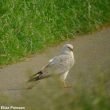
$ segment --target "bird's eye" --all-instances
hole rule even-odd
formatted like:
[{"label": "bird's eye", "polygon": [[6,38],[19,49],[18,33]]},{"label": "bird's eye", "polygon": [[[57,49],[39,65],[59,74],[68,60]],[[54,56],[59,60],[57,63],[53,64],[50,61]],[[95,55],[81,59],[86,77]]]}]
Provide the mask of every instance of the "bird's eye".
[{"label": "bird's eye", "polygon": [[73,48],[69,47],[67,48],[72,51],[73,51]]}]

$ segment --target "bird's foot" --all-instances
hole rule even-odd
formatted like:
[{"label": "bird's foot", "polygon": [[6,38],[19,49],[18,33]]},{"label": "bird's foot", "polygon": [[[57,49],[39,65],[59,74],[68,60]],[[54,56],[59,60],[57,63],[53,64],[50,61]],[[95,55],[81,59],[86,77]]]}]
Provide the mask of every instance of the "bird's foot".
[{"label": "bird's foot", "polygon": [[71,85],[66,85],[68,84],[64,85],[64,88],[71,88],[73,86]]},{"label": "bird's foot", "polygon": [[72,86],[73,85],[67,84],[64,80],[63,85],[63,87],[66,88],[71,88]]}]

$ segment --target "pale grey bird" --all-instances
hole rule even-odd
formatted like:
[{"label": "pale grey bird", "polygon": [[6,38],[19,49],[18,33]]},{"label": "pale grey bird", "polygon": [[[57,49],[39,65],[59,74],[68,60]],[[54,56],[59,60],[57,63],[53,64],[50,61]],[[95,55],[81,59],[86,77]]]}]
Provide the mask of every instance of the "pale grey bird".
[{"label": "pale grey bird", "polygon": [[65,82],[65,80],[68,74],[74,63],[74,60],[73,47],[71,44],[65,44],[61,50],[60,55],[56,56],[50,60],[48,64],[42,68],[41,69],[41,70],[32,76],[29,80],[29,82],[37,81],[51,76],[54,74],[57,74],[61,77],[60,78],[64,85],[64,87],[68,87],[67,86]]}]

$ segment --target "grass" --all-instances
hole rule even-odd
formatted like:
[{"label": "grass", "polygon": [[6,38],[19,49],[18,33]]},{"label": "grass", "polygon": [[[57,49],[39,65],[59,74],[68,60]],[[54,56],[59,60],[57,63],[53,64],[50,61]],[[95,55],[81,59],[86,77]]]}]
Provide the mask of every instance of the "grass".
[{"label": "grass", "polygon": [[[40,83],[34,88],[32,90],[28,91],[22,91],[21,98],[20,98],[16,95],[13,98],[12,95],[9,97],[5,95],[1,94],[0,97],[0,103],[1,105],[12,106],[22,106],[26,108],[26,110],[110,110],[110,103],[109,105],[110,97],[110,91],[109,93],[110,87],[108,90],[109,85],[106,84],[110,82],[109,77],[110,76],[108,72],[108,74],[106,73],[100,72],[98,73],[94,73],[94,76],[93,73],[91,78],[92,78],[93,82],[89,85],[87,86],[84,79],[86,78],[87,84],[91,79],[89,79],[85,76],[83,74],[83,77],[79,75],[76,76],[80,78],[77,80],[77,84],[75,85],[71,88],[64,88],[58,87],[58,84],[52,80],[45,80],[42,84]],[[17,94],[20,91],[8,91],[14,95],[15,92]]]},{"label": "grass", "polygon": [[0,65],[2,65],[18,61],[20,59],[30,54],[36,53],[46,47],[67,39],[72,39],[76,37],[76,35],[87,33],[97,29],[101,26],[106,23],[110,23],[110,0],[58,0],[0,0]]}]

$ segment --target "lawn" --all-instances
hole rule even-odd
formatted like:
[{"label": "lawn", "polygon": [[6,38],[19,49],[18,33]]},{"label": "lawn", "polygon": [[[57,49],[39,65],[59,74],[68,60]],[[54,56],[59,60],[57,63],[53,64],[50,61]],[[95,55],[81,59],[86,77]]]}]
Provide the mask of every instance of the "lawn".
[{"label": "lawn", "polygon": [[101,26],[105,24],[109,24],[110,22],[110,0],[57,0],[0,0],[0,65],[3,65],[15,62],[31,54],[33,54],[42,50],[51,45],[58,43],[67,39],[72,39],[80,35],[88,33],[98,29]]}]

